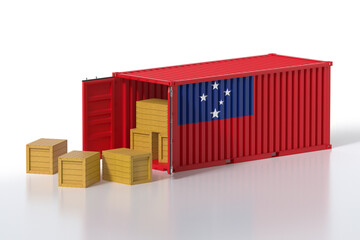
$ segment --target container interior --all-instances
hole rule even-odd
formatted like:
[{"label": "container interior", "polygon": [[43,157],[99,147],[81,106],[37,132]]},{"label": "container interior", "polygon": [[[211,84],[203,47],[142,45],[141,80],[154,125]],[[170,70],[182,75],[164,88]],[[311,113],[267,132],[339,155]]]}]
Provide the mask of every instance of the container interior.
[{"label": "container interior", "polygon": [[[132,80],[120,78],[115,78],[115,93],[116,97],[115,102],[115,138],[115,144],[114,148],[119,148],[123,147],[130,148],[130,129],[136,129],[136,102],[142,100],[155,98],[168,100],[168,86],[159,84]],[[157,159],[153,159],[153,169],[165,171],[169,170],[169,160],[167,163],[161,162]]]}]

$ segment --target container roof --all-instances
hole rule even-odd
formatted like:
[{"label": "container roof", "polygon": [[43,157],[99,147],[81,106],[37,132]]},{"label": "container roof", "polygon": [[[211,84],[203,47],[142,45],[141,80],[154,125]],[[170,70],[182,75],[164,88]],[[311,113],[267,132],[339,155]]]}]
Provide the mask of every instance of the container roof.
[{"label": "container roof", "polygon": [[117,72],[113,73],[113,76],[122,78],[168,85],[170,86],[175,85],[189,84],[189,83],[210,81],[231,78],[249,76],[255,74],[260,74],[275,71],[282,69],[293,70],[308,66],[319,65],[332,65],[332,62],[326,61],[322,61],[300,58],[292,57],[274,54],[265,55],[215,61],[166,67],[124,72]]}]

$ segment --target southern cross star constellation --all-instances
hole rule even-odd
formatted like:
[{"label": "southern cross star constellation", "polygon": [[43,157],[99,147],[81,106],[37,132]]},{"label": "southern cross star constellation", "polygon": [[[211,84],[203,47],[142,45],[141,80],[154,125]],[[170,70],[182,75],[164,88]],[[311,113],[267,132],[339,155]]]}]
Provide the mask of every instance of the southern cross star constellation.
[{"label": "southern cross star constellation", "polygon": [[[210,112],[211,115],[212,113],[212,118],[219,118],[219,113],[221,112],[219,109],[219,111],[215,108],[213,112]],[[201,102],[206,102],[207,100],[207,96],[209,96],[204,94],[206,93],[204,93],[200,96]],[[212,89],[214,90],[218,90],[219,83],[215,81],[212,85]],[[224,91],[225,95],[226,96],[230,96],[231,90],[230,91],[227,87],[226,91]],[[219,105],[223,105],[224,104],[224,100],[221,99],[219,102]]]}]

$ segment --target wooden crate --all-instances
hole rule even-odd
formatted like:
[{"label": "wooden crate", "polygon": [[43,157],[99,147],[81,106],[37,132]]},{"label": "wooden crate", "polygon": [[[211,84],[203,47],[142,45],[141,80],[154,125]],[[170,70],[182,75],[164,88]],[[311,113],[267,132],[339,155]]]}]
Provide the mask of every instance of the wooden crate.
[{"label": "wooden crate", "polygon": [[59,139],[48,139],[42,138],[37,140],[26,145],[26,172],[36,174],[54,174],[58,172],[58,157],[63,154],[67,152],[67,140]]},{"label": "wooden crate", "polygon": [[84,151],[72,151],[59,157],[59,168],[58,185],[62,187],[74,187],[85,188],[99,181],[100,179],[100,152]]},{"label": "wooden crate", "polygon": [[168,163],[168,138],[167,134],[166,136],[159,134],[158,139],[158,148],[159,146],[158,155],[158,161],[161,163]]},{"label": "wooden crate", "polygon": [[168,104],[167,100],[161,99],[152,98],[152,99],[141,100],[136,102],[136,128],[139,129],[147,129],[145,130],[161,133],[167,136],[168,128]]},{"label": "wooden crate", "polygon": [[163,111],[167,111],[168,109],[168,102],[166,99],[150,98],[152,99],[141,100],[136,102],[137,109],[140,108],[149,109],[147,110]]},{"label": "wooden crate", "polygon": [[152,180],[152,160],[151,153],[135,150],[124,148],[108,150],[102,151],[103,161],[103,178],[104,180],[116,182],[131,185],[149,182],[153,181]]},{"label": "wooden crate", "polygon": [[157,159],[158,157],[158,133],[146,130],[135,128],[137,129],[130,129],[130,149],[151,153],[152,157],[152,159]]}]

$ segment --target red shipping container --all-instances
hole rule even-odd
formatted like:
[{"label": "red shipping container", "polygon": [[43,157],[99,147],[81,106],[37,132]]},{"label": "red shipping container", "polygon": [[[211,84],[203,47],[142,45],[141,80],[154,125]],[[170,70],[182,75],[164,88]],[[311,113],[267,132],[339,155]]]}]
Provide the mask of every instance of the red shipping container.
[{"label": "red shipping container", "polygon": [[83,81],[83,151],[99,151],[130,146],[130,129],[136,128],[136,101],[151,98],[168,99],[168,145],[169,159],[168,163],[160,163],[154,159],[153,169],[165,170],[169,173],[278,156],[306,152],[331,148],[330,139],[330,67],[333,62],[321,61],[270,54],[259,56],[167,67],[127,72],[115,72],[112,77]]}]

